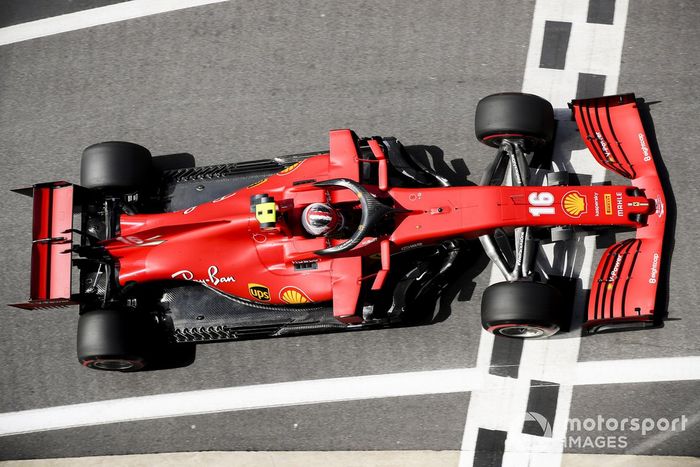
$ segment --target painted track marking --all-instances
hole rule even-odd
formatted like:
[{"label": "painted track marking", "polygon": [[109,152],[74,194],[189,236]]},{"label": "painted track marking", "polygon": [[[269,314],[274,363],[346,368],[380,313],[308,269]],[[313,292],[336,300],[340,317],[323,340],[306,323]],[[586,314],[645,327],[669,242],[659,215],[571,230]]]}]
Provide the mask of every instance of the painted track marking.
[{"label": "painted track marking", "polygon": [[133,0],[107,6],[90,9],[10,26],[0,29],[0,46],[82,29],[173,11],[223,2],[229,0]]},{"label": "painted track marking", "polygon": [[[461,449],[460,466],[474,465],[479,428],[507,432],[503,448],[502,465],[513,466],[560,466],[573,389],[572,384],[565,384],[577,363],[580,344],[580,331],[574,331],[566,338],[526,341],[523,345],[517,377],[514,384],[505,384],[473,393],[470,400]],[[551,102],[560,122],[552,163],[557,169],[592,175],[592,182],[603,182],[606,172],[587,151],[572,151],[570,142],[580,140],[573,123],[569,121],[567,103],[577,95],[580,74],[604,76],[604,94],[615,94],[617,86],[628,6],[626,0],[616,0],[612,24],[589,23],[589,2],[577,0],[538,0],[535,6],[522,91],[542,96]],[[550,381],[559,386],[552,436],[545,437],[522,433],[533,381]],[[565,250],[566,258],[561,264],[562,270],[579,277],[583,288],[587,288],[590,280],[595,252],[595,237],[589,236],[579,243],[571,241]],[[495,339],[483,330],[476,361],[483,372],[488,373]],[[578,292],[574,307],[574,319],[583,314],[586,304]],[[554,263],[554,245],[546,245],[543,250],[550,265]],[[490,283],[500,282],[506,279],[493,267]],[[544,374],[544,368],[562,368],[559,374]],[[567,45],[565,51],[560,50],[564,41]],[[555,42],[545,42],[546,37]]]},{"label": "painted track marking", "polygon": [[[529,380],[487,375],[481,367],[312,380],[234,387],[134,397],[20,411],[0,414],[0,436],[6,436],[87,426],[214,413],[382,398],[483,391],[491,391],[501,395],[529,388]],[[556,363],[544,362],[535,370],[545,379],[558,381],[563,385],[598,385],[605,384],[700,380],[700,356],[687,357],[579,362],[568,368],[562,368]]]}]

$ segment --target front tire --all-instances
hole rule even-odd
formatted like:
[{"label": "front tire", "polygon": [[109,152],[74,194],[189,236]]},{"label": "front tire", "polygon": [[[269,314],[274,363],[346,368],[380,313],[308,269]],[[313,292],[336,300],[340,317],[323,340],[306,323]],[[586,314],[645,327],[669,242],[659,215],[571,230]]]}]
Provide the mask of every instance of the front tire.
[{"label": "front tire", "polygon": [[137,371],[145,367],[152,353],[149,345],[152,329],[145,315],[130,311],[103,309],[84,312],[79,318],[77,338],[77,349],[78,359],[82,365],[94,369],[112,371]]},{"label": "front tire", "polygon": [[489,332],[507,337],[524,338],[532,338],[547,337],[556,333],[560,327],[560,314],[563,308],[563,301],[560,292],[549,284],[534,282],[520,281],[516,282],[503,282],[494,284],[488,287],[483,294],[481,315],[482,325]]},{"label": "front tire", "polygon": [[518,139],[524,141],[528,151],[548,143],[553,139],[555,124],[552,106],[548,101],[536,95],[519,93],[501,93],[488,96],[479,101],[477,105],[475,120],[475,131],[477,139],[487,145],[498,148],[504,139]]}]

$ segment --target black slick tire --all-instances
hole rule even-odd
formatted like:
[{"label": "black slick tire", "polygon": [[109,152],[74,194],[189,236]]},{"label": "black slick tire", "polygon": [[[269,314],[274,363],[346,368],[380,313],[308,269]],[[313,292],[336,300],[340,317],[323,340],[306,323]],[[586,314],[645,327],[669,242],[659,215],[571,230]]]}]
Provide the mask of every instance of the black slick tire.
[{"label": "black slick tire", "polygon": [[546,144],[552,140],[555,128],[555,124],[552,106],[548,101],[536,95],[519,93],[501,93],[488,96],[479,101],[477,105],[475,120],[475,131],[477,139],[488,146],[498,147],[504,139],[520,139],[526,143],[526,149],[530,150]]},{"label": "black slick tire", "polygon": [[145,316],[135,312],[106,309],[100,309],[85,312],[79,317],[77,339],[77,352],[80,363],[87,367],[100,370],[125,371],[137,371],[146,366],[151,353],[149,338],[150,326]]},{"label": "black slick tire", "polygon": [[130,191],[143,186],[147,183],[152,167],[150,151],[141,146],[133,143],[116,141],[95,144],[86,148],[83,152],[81,163],[81,183],[83,187],[117,193]]},{"label": "black slick tire", "polygon": [[482,326],[491,333],[508,337],[528,338],[547,337],[556,333],[559,329],[560,318],[563,308],[563,302],[561,294],[556,288],[548,284],[524,281],[496,283],[490,286],[484,291],[481,304],[481,312]]}]

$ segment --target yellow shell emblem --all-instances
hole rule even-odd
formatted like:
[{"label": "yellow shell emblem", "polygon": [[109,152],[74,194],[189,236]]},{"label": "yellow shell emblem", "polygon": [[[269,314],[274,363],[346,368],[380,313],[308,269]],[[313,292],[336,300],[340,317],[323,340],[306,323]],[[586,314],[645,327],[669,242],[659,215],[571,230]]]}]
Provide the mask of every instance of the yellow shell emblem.
[{"label": "yellow shell emblem", "polygon": [[565,194],[563,198],[561,203],[565,213],[572,217],[577,218],[579,217],[587,211],[587,197],[576,191],[572,191]]},{"label": "yellow shell emblem", "polygon": [[284,302],[290,304],[303,304],[308,303],[313,301],[303,292],[299,289],[295,287],[288,286],[283,288],[280,292],[280,299]]},{"label": "yellow shell emblem", "polygon": [[292,172],[298,168],[302,163],[304,161],[299,161],[287,167],[279,172],[278,171],[278,175],[282,175],[280,176],[286,175]]},{"label": "yellow shell emblem", "polygon": [[268,178],[264,178],[251,184],[246,187],[248,188],[253,188],[263,184],[264,183],[268,180]]}]

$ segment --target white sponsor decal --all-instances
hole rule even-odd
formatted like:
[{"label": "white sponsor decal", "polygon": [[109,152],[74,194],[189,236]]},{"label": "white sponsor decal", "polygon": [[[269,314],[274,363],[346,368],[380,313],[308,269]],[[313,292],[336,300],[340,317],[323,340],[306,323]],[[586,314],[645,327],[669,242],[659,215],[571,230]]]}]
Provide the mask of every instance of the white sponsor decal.
[{"label": "white sponsor decal", "polygon": [[644,156],[643,159],[645,162],[649,162],[651,160],[651,156],[650,151],[646,143],[645,138],[643,133],[639,133],[638,136],[640,144],[641,149]]},{"label": "white sponsor decal", "polygon": [[518,244],[518,248],[516,252],[516,270],[518,267],[519,269],[522,264],[522,258],[525,240],[525,231],[524,229],[520,231]]},{"label": "white sponsor decal", "polygon": [[651,284],[656,284],[657,282],[658,271],[659,255],[658,253],[654,253],[651,268],[651,272],[649,280],[650,285]]},{"label": "white sponsor decal", "polygon": [[161,244],[165,242],[165,240],[156,240],[161,237],[161,235],[157,235],[144,240],[136,236],[131,236],[121,237],[117,237],[116,240],[131,246],[137,246],[141,247],[148,246],[153,246]]},{"label": "white sponsor decal", "polygon": [[191,271],[187,270],[181,270],[176,272],[171,275],[171,278],[178,279],[176,278],[181,278],[185,280],[193,280],[194,276],[194,275]]},{"label": "white sponsor decal", "polygon": [[171,277],[175,279],[180,278],[186,280],[191,280],[202,284],[215,286],[221,283],[228,283],[235,282],[235,278],[232,276],[228,276],[218,277],[217,275],[219,271],[217,266],[211,265],[208,269],[208,277],[204,279],[195,279],[193,273],[188,270],[181,270],[172,274]]},{"label": "white sponsor decal", "polygon": [[517,161],[517,159],[515,153],[513,153],[515,152],[511,153],[510,158],[511,166],[516,168],[513,172],[514,172],[517,180],[518,185],[524,185]]},{"label": "white sponsor decal", "polygon": [[616,193],[616,198],[617,214],[620,218],[624,216],[623,201],[623,195],[620,191]]},{"label": "white sponsor decal", "polygon": [[622,259],[622,255],[618,254],[614,265],[609,277],[608,282],[613,282],[617,280],[621,263]]},{"label": "white sponsor decal", "polygon": [[232,276],[224,276],[220,278],[217,277],[218,269],[216,266],[213,265],[208,268],[209,281],[214,285],[221,283],[226,283],[235,282],[235,278]]},{"label": "white sponsor decal", "polygon": [[655,200],[655,211],[656,215],[660,218],[663,217],[664,213],[664,206],[663,201],[661,197],[661,195],[657,195],[656,199]]},{"label": "white sponsor decal", "polygon": [[358,247],[363,247],[369,245],[369,244],[377,241],[377,238],[373,237],[369,237],[371,238],[366,238],[361,241],[358,245]]},{"label": "white sponsor decal", "polygon": [[597,192],[595,193],[594,194],[594,210],[595,216],[600,216],[599,198],[599,194]]},{"label": "white sponsor decal", "polygon": [[194,211],[197,207],[198,206],[194,206],[189,208],[188,208],[183,211],[184,216],[185,215],[189,214]]},{"label": "white sponsor decal", "polygon": [[603,136],[600,132],[596,132],[595,134],[598,141],[601,147],[602,151],[608,160],[612,161],[613,159],[611,155],[611,153],[606,142],[605,141]]},{"label": "white sponsor decal", "polygon": [[538,218],[541,214],[549,215],[555,214],[555,209],[552,205],[554,202],[554,197],[552,193],[548,192],[533,192],[528,195],[528,200],[531,205],[529,209],[530,214]]},{"label": "white sponsor decal", "polygon": [[225,200],[235,195],[237,193],[235,192],[223,196],[212,201],[212,203],[217,203]]}]

